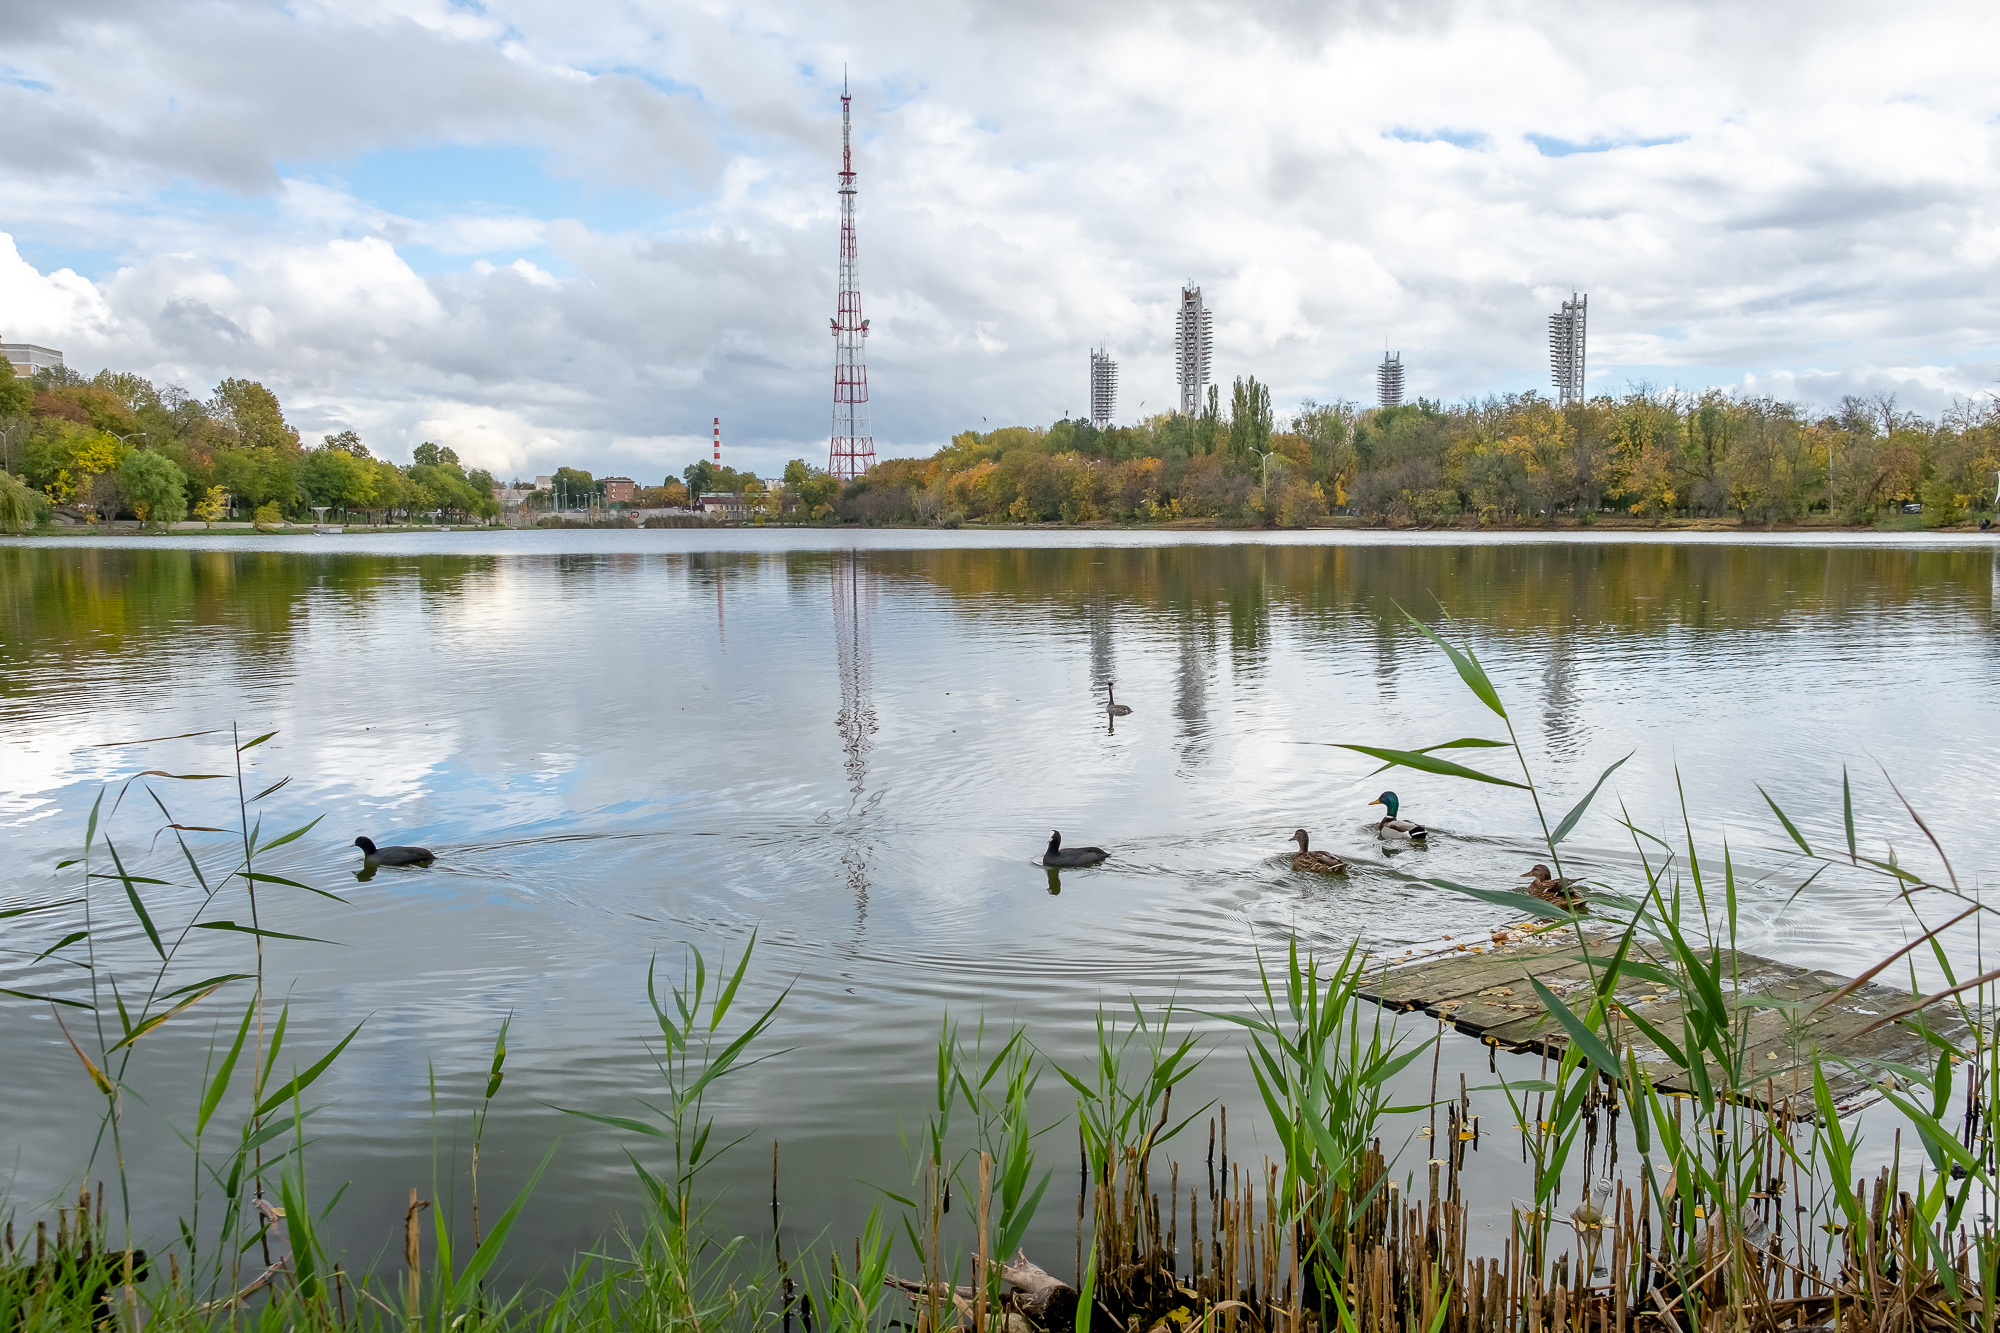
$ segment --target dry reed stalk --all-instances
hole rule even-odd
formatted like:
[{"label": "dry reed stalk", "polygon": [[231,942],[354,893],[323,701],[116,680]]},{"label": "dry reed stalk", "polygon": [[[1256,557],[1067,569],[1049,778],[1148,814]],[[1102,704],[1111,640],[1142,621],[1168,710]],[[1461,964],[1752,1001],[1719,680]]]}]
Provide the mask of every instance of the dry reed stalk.
[{"label": "dry reed stalk", "polygon": [[928,1332],[935,1333],[941,1328],[941,1310],[938,1295],[942,1282],[942,1259],[940,1245],[942,1210],[942,1186],[940,1180],[941,1165],[934,1156],[928,1166],[930,1215],[929,1250],[926,1256],[928,1304]]},{"label": "dry reed stalk", "polygon": [[418,1224],[418,1215],[421,1209],[428,1206],[428,1201],[420,1201],[417,1189],[411,1188],[406,1216],[404,1253],[407,1267],[407,1306],[409,1326],[414,1329],[421,1326],[421,1309],[420,1232]]},{"label": "dry reed stalk", "polygon": [[1087,1145],[1083,1123],[1080,1119],[1078,1127],[1079,1157],[1079,1188],[1076,1213],[1076,1252],[1074,1286],[1080,1291],[1083,1284],[1084,1263],[1083,1258],[1083,1227],[1086,1197],[1089,1191],[1089,1174]]},{"label": "dry reed stalk", "polygon": [[974,1333],[986,1333],[987,1297],[988,1290],[987,1269],[990,1262],[990,1191],[992,1160],[990,1153],[981,1151],[979,1163],[979,1195],[977,1221],[978,1250],[973,1267],[976,1293],[974,1312]]},{"label": "dry reed stalk", "polygon": [[1203,1247],[1198,1218],[1198,1191],[1191,1185],[1189,1193],[1189,1208],[1188,1231],[1190,1242],[1190,1285],[1198,1292],[1202,1289],[1203,1271]]}]

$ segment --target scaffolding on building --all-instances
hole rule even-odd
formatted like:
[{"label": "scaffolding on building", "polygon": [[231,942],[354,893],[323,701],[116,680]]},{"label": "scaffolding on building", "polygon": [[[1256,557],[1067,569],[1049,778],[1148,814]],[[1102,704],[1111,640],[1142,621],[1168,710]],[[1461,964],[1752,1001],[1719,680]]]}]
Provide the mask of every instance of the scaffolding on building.
[{"label": "scaffolding on building", "polygon": [[1182,289],[1176,318],[1175,357],[1179,394],[1179,411],[1186,416],[1196,416],[1201,412],[1203,392],[1210,379],[1213,314],[1204,306],[1201,288],[1189,285]]},{"label": "scaffolding on building", "polygon": [[1092,349],[1090,353],[1090,415],[1093,426],[1100,431],[1109,429],[1114,415],[1118,376],[1118,364],[1108,356],[1108,349]]},{"label": "scaffolding on building", "polygon": [[1396,407],[1402,405],[1404,393],[1404,368],[1400,358],[1400,352],[1390,353],[1385,351],[1384,359],[1377,369],[1376,378],[1378,405],[1383,408]]},{"label": "scaffolding on building", "polygon": [[1549,317],[1549,340],[1552,378],[1559,406],[1583,402],[1585,395],[1587,308],[1587,294],[1573,293],[1572,298],[1562,303],[1560,310]]}]

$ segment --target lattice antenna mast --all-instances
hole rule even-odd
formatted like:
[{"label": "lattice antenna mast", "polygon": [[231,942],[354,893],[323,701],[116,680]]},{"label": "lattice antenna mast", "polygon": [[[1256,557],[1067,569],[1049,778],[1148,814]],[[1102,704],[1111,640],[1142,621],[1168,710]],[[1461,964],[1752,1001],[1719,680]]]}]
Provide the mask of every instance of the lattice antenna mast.
[{"label": "lattice antenna mast", "polygon": [[1384,359],[1377,369],[1376,376],[1379,406],[1385,408],[1400,406],[1403,402],[1404,388],[1404,369],[1398,352],[1392,354],[1385,351]]},{"label": "lattice antenna mast", "polygon": [[1202,410],[1203,391],[1209,380],[1212,338],[1212,313],[1204,306],[1201,288],[1189,285],[1182,289],[1176,320],[1175,354],[1181,414],[1190,417],[1199,415]]},{"label": "lattice antenna mast", "polygon": [[856,175],[851,162],[851,96],[844,76],[842,93],[843,151],[839,193],[841,208],[840,281],[838,315],[831,322],[835,342],[834,395],[829,468],[833,476],[844,481],[858,477],[874,466],[875,458],[869,414],[864,344],[869,322],[862,317],[858,281],[858,251],[855,220]]},{"label": "lattice antenna mast", "polygon": [[1092,424],[1100,431],[1109,429],[1114,415],[1118,376],[1118,364],[1108,356],[1108,349],[1093,349],[1090,354],[1090,395]]},{"label": "lattice antenna mast", "polygon": [[1586,340],[1587,326],[1587,294],[1573,293],[1572,298],[1564,302],[1558,312],[1549,317],[1549,335],[1552,378],[1559,406],[1583,402],[1585,397]]}]

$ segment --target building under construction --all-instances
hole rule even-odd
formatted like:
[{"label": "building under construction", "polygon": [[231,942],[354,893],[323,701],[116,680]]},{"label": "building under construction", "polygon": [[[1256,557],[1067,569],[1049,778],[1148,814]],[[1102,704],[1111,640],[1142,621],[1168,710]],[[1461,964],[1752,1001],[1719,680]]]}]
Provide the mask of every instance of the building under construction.
[{"label": "building under construction", "polygon": [[1549,339],[1552,379],[1559,407],[1582,402],[1585,396],[1587,309],[1587,294],[1573,293],[1572,298],[1562,303],[1559,311],[1549,317]]},{"label": "building under construction", "polygon": [[1202,407],[1203,392],[1210,379],[1212,330],[1212,313],[1204,306],[1201,288],[1192,285],[1183,287],[1176,316],[1175,357],[1179,394],[1179,411],[1186,416],[1198,415]]},{"label": "building under construction", "polygon": [[1390,353],[1385,351],[1384,357],[1376,372],[1378,406],[1383,408],[1396,407],[1403,403],[1404,391],[1404,368],[1400,358],[1400,352]]},{"label": "building under construction", "polygon": [[1108,349],[1099,348],[1090,351],[1090,419],[1095,428],[1102,431],[1110,427],[1115,411],[1118,375],[1118,364],[1108,356]]}]

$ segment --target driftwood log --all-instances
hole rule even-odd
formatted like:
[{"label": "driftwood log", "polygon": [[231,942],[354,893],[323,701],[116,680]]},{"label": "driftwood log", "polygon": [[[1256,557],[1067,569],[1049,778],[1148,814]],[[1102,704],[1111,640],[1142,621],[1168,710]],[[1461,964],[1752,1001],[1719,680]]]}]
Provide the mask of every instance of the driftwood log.
[{"label": "driftwood log", "polygon": [[[1005,1330],[1008,1313],[1046,1329],[1073,1328],[1079,1298],[1076,1290],[1028,1260],[1023,1252],[1017,1252],[1015,1258],[1000,1265],[1000,1275],[1014,1290],[1004,1298],[1005,1309],[992,1312],[997,1323]],[[970,1324],[978,1289],[970,1284],[953,1287],[938,1283],[934,1293],[929,1284],[892,1277],[885,1278],[885,1284],[905,1293],[914,1304],[922,1304],[934,1296],[942,1301],[948,1300],[962,1320]]]},{"label": "driftwood log", "polygon": [[1074,1288],[1051,1275],[1027,1259],[1024,1252],[1018,1250],[1014,1259],[1002,1264],[1001,1275],[1019,1294],[1021,1312],[1046,1329],[1074,1327],[1079,1295]]}]

